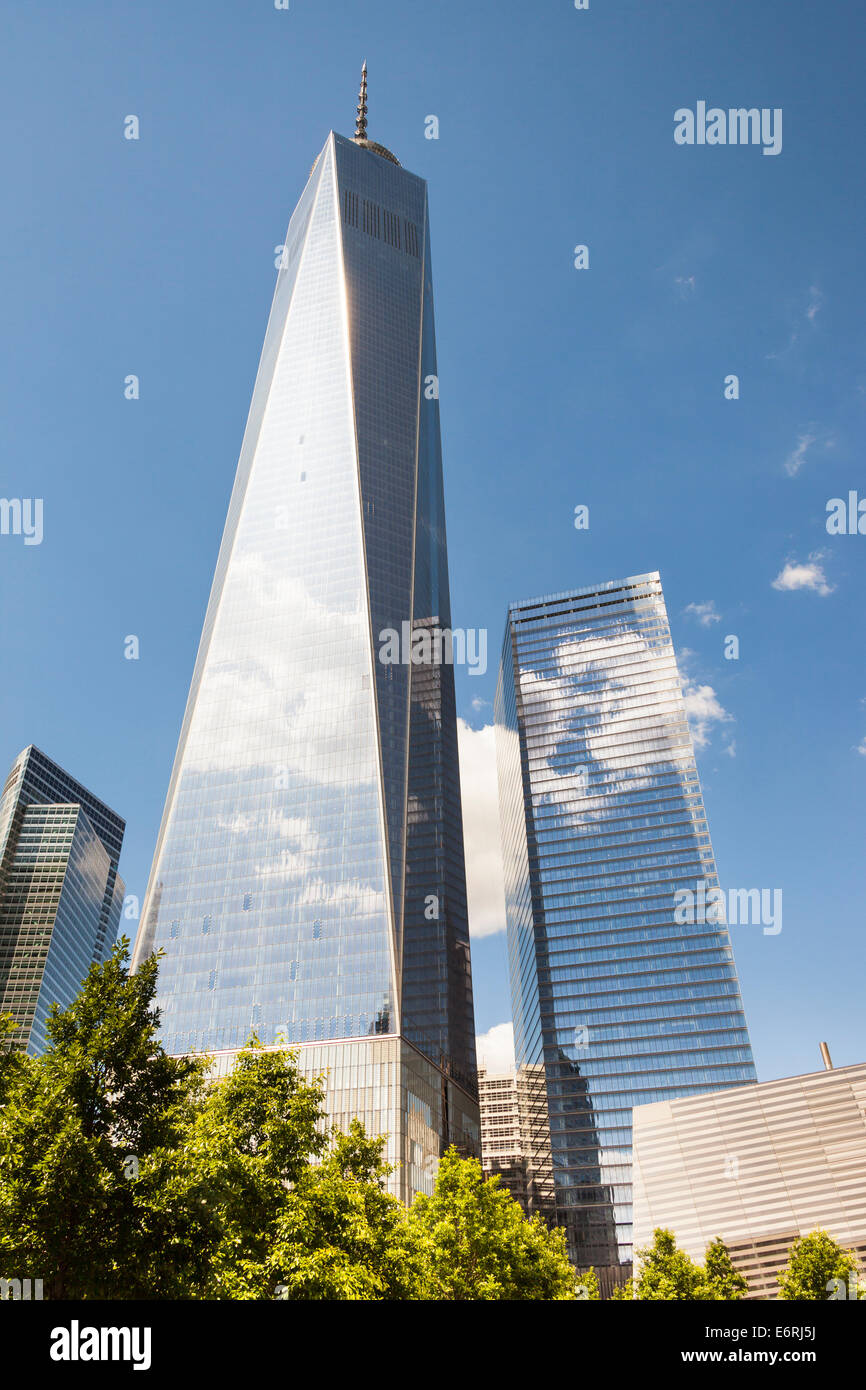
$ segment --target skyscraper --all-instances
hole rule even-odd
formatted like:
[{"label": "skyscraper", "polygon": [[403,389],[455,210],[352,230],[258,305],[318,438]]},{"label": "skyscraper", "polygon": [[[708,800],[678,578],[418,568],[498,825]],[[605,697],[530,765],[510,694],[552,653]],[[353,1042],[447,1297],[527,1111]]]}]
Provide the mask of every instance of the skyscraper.
[{"label": "skyscraper", "polygon": [[675,894],[704,882],[707,892],[719,885],[659,575],[655,573],[513,604],[509,611],[496,699],[497,747],[516,1063],[545,1065],[557,1222],[566,1228],[571,1257],[578,1267],[596,1266],[605,1289],[625,1275],[631,1260],[631,1130],[633,1105],[754,1082],[754,1067],[727,928],[723,922],[679,922]]},{"label": "skyscraper", "polygon": [[380,633],[450,625],[426,184],[367,136],[365,68],[354,140],[330,133],[290,222],[159,836],[134,959],[163,948],[158,997],[165,1045],[175,1053],[197,1048],[231,1056],[254,1029],[263,1041],[302,1045],[304,1066],[330,1068],[328,1104],[335,1120],[359,1114],[372,1129],[391,1134],[391,1158],[401,1163],[401,1192],[428,1187],[443,1143],[478,1144],[477,1083],[452,667],[383,662]]},{"label": "skyscraper", "polygon": [[37,748],[29,746],[15,760],[0,797],[0,1014],[11,1013],[16,1024],[15,1046],[36,1054],[46,1045],[45,1026],[51,1004],[70,1005],[91,965],[106,959],[115,943],[125,888],[117,872],[125,822]]},{"label": "skyscraper", "polygon": [[502,1184],[519,1203],[527,1216],[538,1214],[549,1220],[553,1212],[553,1183],[551,1167],[546,1082],[543,1064],[525,1066],[506,1072],[490,1072],[482,1065],[479,1069],[479,1090],[482,1142],[482,1162],[485,1175],[499,1174]]}]

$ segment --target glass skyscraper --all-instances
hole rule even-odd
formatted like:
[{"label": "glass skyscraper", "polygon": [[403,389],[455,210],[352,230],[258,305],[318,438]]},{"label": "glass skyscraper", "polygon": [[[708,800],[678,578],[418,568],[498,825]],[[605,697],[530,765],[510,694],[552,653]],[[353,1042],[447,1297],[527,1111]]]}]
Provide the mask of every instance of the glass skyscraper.
[{"label": "glass skyscraper", "polygon": [[18,756],[5,782],[0,803],[0,1014],[10,1013],[16,1025],[14,1046],[37,1055],[46,1044],[45,1025],[52,1002],[65,1008],[73,1001],[91,965],[107,959],[115,942],[123,903],[124,885],[117,872],[125,822],[37,748],[30,746]]},{"label": "glass skyscraper", "polygon": [[478,1145],[477,1087],[452,667],[381,661],[384,631],[450,626],[450,619],[426,184],[366,135],[366,72],[354,140],[330,133],[290,222],[142,916],[135,960],[161,947],[159,994],[164,1044],[172,1051],[208,1050],[225,1069],[253,1030],[266,1045],[301,1045],[303,1066],[329,1068],[329,1113],[343,1123],[356,1113],[376,1132],[388,1132],[401,1193],[428,1188],[443,1144]]},{"label": "glass skyscraper", "polygon": [[654,573],[511,605],[509,612],[496,698],[497,748],[516,1064],[545,1064],[556,1221],[566,1229],[571,1258],[579,1269],[595,1265],[606,1291],[628,1273],[632,1258],[631,1107],[755,1081],[755,1072],[727,927],[722,922],[685,924],[677,921],[676,891],[719,886],[659,575]]}]

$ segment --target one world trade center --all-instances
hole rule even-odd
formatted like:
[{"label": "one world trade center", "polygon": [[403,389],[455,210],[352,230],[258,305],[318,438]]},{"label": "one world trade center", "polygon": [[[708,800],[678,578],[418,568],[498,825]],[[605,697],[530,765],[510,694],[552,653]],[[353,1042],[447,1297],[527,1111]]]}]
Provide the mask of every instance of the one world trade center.
[{"label": "one world trade center", "polygon": [[328,1070],[328,1116],[344,1126],[357,1114],[373,1132],[388,1132],[395,1188],[404,1198],[429,1187],[444,1145],[478,1149],[478,1112],[453,668],[448,663],[380,660],[384,630],[451,629],[426,185],[367,135],[366,67],[354,139],[328,134],[289,226],[136,943],[134,962],[161,948],[158,995],[163,1043],[170,1052],[208,1051],[224,1072],[252,1032],[265,1044],[299,1047],[305,1071]]}]

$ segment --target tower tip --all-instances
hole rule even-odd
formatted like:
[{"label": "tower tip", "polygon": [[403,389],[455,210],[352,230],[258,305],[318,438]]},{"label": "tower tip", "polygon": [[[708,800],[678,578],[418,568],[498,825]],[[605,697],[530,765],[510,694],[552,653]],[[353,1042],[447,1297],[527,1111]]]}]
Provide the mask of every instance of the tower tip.
[{"label": "tower tip", "polygon": [[399,165],[399,162],[393,154],[383,146],[369,140],[367,132],[367,63],[365,58],[362,67],[361,82],[358,103],[354,138],[354,142],[364,148],[394,163]]},{"label": "tower tip", "polygon": [[355,134],[355,140],[366,140],[367,136],[367,64],[365,59],[363,63],[361,81],[357,111]]}]

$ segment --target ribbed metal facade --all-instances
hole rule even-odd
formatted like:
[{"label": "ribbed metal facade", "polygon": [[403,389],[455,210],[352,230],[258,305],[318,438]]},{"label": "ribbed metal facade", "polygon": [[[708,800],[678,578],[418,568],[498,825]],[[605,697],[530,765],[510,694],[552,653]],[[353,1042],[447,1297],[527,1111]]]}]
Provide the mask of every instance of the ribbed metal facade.
[{"label": "ribbed metal facade", "polygon": [[719,1236],[728,1244],[734,1262],[748,1279],[751,1298],[777,1297],[776,1273],[785,1265],[790,1244],[798,1236],[823,1228],[843,1247],[855,1250],[866,1273],[866,1063],[709,1094],[639,1106],[634,1111],[634,1245],[649,1246],[656,1226],[674,1230],[678,1245],[696,1260],[702,1260],[708,1243]]}]

